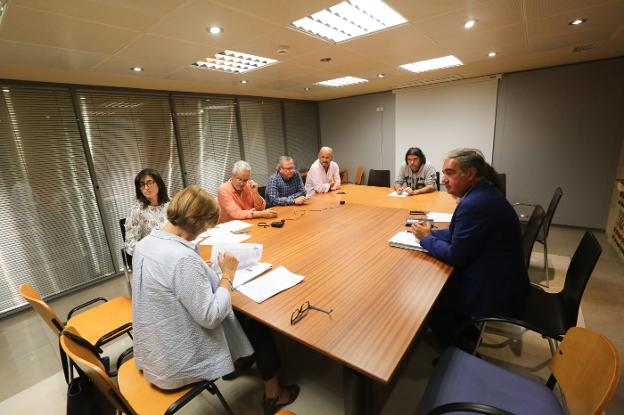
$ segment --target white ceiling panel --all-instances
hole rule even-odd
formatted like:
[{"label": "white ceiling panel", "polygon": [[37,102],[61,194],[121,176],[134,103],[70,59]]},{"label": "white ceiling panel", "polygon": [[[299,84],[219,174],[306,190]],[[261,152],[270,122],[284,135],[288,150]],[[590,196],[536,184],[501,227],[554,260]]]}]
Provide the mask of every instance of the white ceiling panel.
[{"label": "white ceiling panel", "polygon": [[342,0],[274,0],[260,1],[238,0],[214,0],[214,2],[242,13],[267,20],[277,24],[285,26],[294,21],[306,16],[327,8],[340,2]]},{"label": "white ceiling panel", "polygon": [[[96,66],[95,70],[103,72],[109,72],[138,77],[150,77],[161,78],[177,70],[182,69],[180,65],[143,59],[125,57],[121,56],[114,56]],[[141,72],[131,71],[131,68],[136,66],[141,67],[145,70]]]},{"label": "white ceiling panel", "polygon": [[97,0],[10,0],[11,5],[17,5],[91,21],[134,30],[146,30],[152,25],[156,23],[169,12],[184,2],[180,0],[109,0],[105,1]]},{"label": "white ceiling panel", "polygon": [[537,20],[552,16],[559,14],[571,12],[582,14],[583,9],[605,4],[611,4],[615,6],[615,3],[621,3],[621,0],[525,0],[527,20]]},{"label": "white ceiling panel", "polygon": [[147,34],[139,36],[118,52],[117,55],[121,56],[145,59],[155,61],[159,61],[181,65],[189,65],[198,60],[211,56],[223,49],[216,46],[212,46],[207,44],[203,45],[154,35]]},{"label": "white ceiling panel", "polygon": [[89,70],[103,60],[107,58],[107,55],[93,53],[74,51],[65,49],[34,45],[4,40],[0,40],[0,64],[27,65],[41,67],[66,69],[75,70]]},{"label": "white ceiling panel", "polygon": [[4,39],[89,52],[104,53],[112,53],[136,36],[138,32],[116,28],[60,15],[17,6],[11,4],[3,20],[0,29],[0,39]]},{"label": "white ceiling panel", "polygon": [[[213,45],[226,49],[237,43],[270,33],[277,27],[267,21],[234,11],[221,5],[202,0],[194,0],[178,8],[150,30],[151,33],[197,43]],[[209,34],[205,29],[213,25],[219,26],[224,29],[223,33],[216,35]],[[239,51],[252,54],[254,51]]]}]

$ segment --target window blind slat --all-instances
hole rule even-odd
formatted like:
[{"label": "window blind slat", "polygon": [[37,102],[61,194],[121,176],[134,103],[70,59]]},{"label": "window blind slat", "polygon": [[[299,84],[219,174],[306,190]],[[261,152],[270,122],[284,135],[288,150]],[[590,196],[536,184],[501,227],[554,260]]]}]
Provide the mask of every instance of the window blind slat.
[{"label": "window blind slat", "polygon": [[309,169],[312,163],[316,160],[319,148],[318,115],[318,107],[316,102],[304,102],[286,101],[284,104],[284,113],[286,129],[286,137],[288,152],[295,160],[299,169]]},{"label": "window blind slat", "polygon": [[0,177],[0,233],[3,237],[0,241],[0,267],[4,285],[0,293],[0,314],[25,303],[17,293],[19,285],[29,281],[45,296],[59,293],[114,272],[114,267],[106,241],[71,100],[69,89],[2,85],[0,96],[0,163],[2,170]]}]

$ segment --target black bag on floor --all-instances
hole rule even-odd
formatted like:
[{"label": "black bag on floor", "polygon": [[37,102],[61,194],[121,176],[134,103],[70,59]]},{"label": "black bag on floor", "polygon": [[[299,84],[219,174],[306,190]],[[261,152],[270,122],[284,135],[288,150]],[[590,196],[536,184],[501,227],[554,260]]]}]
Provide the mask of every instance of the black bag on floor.
[{"label": "black bag on floor", "polygon": [[79,374],[81,375],[71,380],[68,386],[67,399],[67,415],[104,415],[115,414],[115,410],[111,403],[104,397],[93,383],[89,379],[85,374]]}]

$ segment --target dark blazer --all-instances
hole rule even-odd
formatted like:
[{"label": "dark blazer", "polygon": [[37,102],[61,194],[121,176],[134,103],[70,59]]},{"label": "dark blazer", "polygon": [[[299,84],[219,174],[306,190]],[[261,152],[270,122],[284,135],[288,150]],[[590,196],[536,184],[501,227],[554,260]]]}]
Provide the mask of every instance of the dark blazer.
[{"label": "dark blazer", "polygon": [[447,230],[434,230],[431,235],[422,239],[421,244],[433,256],[455,268],[445,289],[460,313],[475,317],[490,315],[512,315],[522,307],[523,299],[529,292],[529,281],[527,271],[524,266],[519,220],[513,208],[501,193],[489,181],[482,179],[470,189],[458,205]]}]

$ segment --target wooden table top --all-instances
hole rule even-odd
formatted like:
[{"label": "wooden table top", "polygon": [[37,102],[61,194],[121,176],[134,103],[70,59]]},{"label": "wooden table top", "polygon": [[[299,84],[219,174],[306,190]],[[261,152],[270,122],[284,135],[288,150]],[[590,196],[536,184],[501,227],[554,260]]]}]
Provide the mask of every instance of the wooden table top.
[{"label": "wooden table top", "polygon": [[[405,199],[386,197],[392,189],[350,185],[344,185],[345,195],[315,195],[307,206],[276,207],[280,219],[287,219],[283,228],[262,228],[254,225],[248,242],[264,244],[263,262],[271,262],[274,269],[281,265],[294,273],[306,277],[303,282],[259,304],[237,292],[232,295],[235,308],[272,328],[377,381],[387,383],[391,378],[451,272],[451,267],[423,253],[389,247],[388,240],[397,232],[405,229],[404,222],[408,214],[405,209],[433,210],[450,213],[456,204],[450,196],[437,192]],[[334,308],[330,316],[311,309],[306,317],[294,326],[290,324],[291,313],[306,301],[325,309]],[[199,246],[203,257],[209,256],[210,246]],[[347,201],[343,206],[339,204],[340,197]],[[256,219],[247,221],[255,224],[260,221]]]}]

